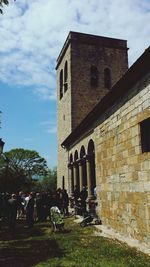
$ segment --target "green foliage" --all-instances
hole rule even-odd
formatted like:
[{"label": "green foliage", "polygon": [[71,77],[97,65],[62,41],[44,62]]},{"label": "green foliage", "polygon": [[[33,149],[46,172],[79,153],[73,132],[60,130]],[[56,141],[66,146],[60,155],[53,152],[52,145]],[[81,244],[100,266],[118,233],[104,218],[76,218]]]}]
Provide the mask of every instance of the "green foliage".
[{"label": "green foliage", "polygon": [[57,171],[56,166],[55,168],[48,170],[48,171],[47,175],[43,177],[44,178],[38,180],[35,185],[34,190],[37,191],[51,191],[49,190],[53,191],[56,190],[57,184]]},{"label": "green foliage", "polygon": [[3,10],[2,9],[3,5],[8,5],[9,3],[9,1],[7,0],[0,0],[0,13],[3,14]]},{"label": "green foliage", "polygon": [[31,231],[23,227],[23,222],[18,223],[14,235],[2,227],[0,243],[1,267],[10,266],[15,266],[54,267],[150,267],[150,257],[144,254],[139,252],[135,249],[127,246],[124,243],[98,236],[95,235],[96,228],[91,226],[89,227],[82,228],[74,221],[74,217],[64,219],[65,222],[64,231],[60,232],[53,232],[49,221],[42,223],[36,223]]},{"label": "green foliage", "polygon": [[38,152],[31,150],[27,150],[20,148],[18,149],[13,149],[8,152],[4,152],[4,158],[0,158],[0,190],[3,191],[17,191],[21,189],[24,190],[30,190],[34,184],[33,177],[43,177],[47,175],[48,169],[47,165],[46,160],[39,155]]},{"label": "green foliage", "polygon": [[[3,14],[3,12],[2,8],[4,5],[8,5],[9,3],[9,1],[7,0],[0,0],[0,13]],[[16,0],[14,0],[14,1],[15,1]]]}]

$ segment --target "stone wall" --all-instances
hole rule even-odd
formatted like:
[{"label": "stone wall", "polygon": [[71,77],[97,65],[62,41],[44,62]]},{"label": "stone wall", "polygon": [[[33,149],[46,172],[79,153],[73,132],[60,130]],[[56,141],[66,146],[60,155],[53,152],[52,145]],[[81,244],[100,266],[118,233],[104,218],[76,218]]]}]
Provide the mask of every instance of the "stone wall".
[{"label": "stone wall", "polygon": [[[105,225],[116,230],[124,235],[144,243],[150,246],[150,152],[142,153],[141,144],[140,122],[150,117],[150,75],[148,75],[137,83],[122,99],[120,99],[102,115],[98,118],[94,119],[92,125],[89,125],[89,133],[83,133],[84,137],[80,135],[80,140],[76,140],[68,151],[60,146],[61,144],[81,121],[106,92],[103,86],[103,71],[105,67],[112,67],[113,77],[113,83],[121,77],[127,66],[127,56],[126,51],[108,47],[95,48],[92,44],[84,42],[81,44],[77,42],[76,44],[69,43],[63,51],[60,58],[57,71],[58,107],[58,187],[62,187],[62,178],[64,175],[65,181],[65,187],[69,192],[69,184],[70,186],[68,167],[70,153],[74,156],[76,149],[79,156],[82,145],[84,146],[87,154],[87,147],[91,138],[94,142],[95,150],[96,182],[98,205],[98,212],[102,220],[103,225]],[[100,77],[99,92],[89,87],[89,65],[93,64],[94,60],[97,60],[97,66],[99,70]],[[59,98],[59,75],[60,71],[64,66],[66,59],[68,62],[68,89],[64,94],[61,100]],[[118,72],[119,68],[121,72]]]},{"label": "stone wall", "polygon": [[[111,71],[112,85],[118,81],[128,68],[128,63],[126,41],[115,39],[96,36],[85,34],[71,32],[68,37],[58,58],[57,67],[57,106],[58,138],[58,164],[57,168],[58,172],[57,186],[62,188],[62,177],[65,176],[65,185],[68,186],[68,171],[67,167],[68,157],[68,153],[60,145],[75,128],[104,96],[109,90],[104,87],[104,69],[108,67]],[[66,60],[68,63],[68,89],[65,93],[63,89],[63,96],[60,100],[60,86],[59,82],[60,76],[60,71],[64,68]],[[98,70],[98,85],[96,88],[92,88],[90,82],[90,69],[92,65],[96,66]]]},{"label": "stone wall", "polygon": [[150,152],[142,153],[141,149],[140,128],[139,123],[150,116],[150,76],[141,81],[133,88],[131,93],[119,103],[114,106],[109,117],[97,126],[95,130],[96,139],[96,164],[97,186],[97,191],[99,203],[99,211],[103,224],[111,227],[124,234],[146,243],[150,245]]},{"label": "stone wall", "polygon": [[[65,181],[65,185],[67,188],[68,184],[68,178],[67,180],[68,172],[67,166],[68,158],[68,152],[65,151],[61,146],[61,144],[69,133],[71,133],[72,126],[71,117],[71,54],[70,50],[71,50],[70,46],[69,46],[65,53],[64,57],[63,57],[59,66],[57,70],[57,119],[58,139],[58,156],[57,175],[58,179],[57,180],[57,186],[62,188],[62,178],[64,175]],[[64,92],[64,86],[63,89],[63,96],[60,100],[60,89],[59,82],[60,72],[62,68],[64,72],[64,67],[67,60],[68,66],[68,88],[66,92]]]},{"label": "stone wall", "polygon": [[[71,67],[72,77],[72,88],[71,86],[72,94],[72,125],[73,129],[78,125],[94,107],[109,91],[104,84],[104,69],[109,68],[111,72],[111,82],[112,86],[121,78],[128,68],[127,51],[126,49],[115,48],[105,47],[99,47],[98,44],[72,43],[71,53],[72,53]],[[98,86],[93,88],[90,82],[90,69],[93,65],[97,67],[98,73]]]}]

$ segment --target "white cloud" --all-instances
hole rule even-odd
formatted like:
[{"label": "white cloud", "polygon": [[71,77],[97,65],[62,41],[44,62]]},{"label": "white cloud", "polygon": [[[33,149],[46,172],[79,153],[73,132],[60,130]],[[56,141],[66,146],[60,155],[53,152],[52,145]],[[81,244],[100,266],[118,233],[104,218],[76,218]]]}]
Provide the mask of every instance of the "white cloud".
[{"label": "white cloud", "polygon": [[0,27],[1,31],[0,38],[0,79],[5,82],[16,85],[31,86],[36,94],[43,99],[52,100],[56,98],[55,69],[56,59],[70,30],[124,39],[128,40],[129,54],[129,61],[131,65],[149,45],[150,37],[150,28],[149,24],[150,18],[150,1],[148,0],[97,0],[53,0],[49,1],[45,0],[17,0],[14,4],[13,0],[10,5],[4,9],[4,15],[0,17]]},{"label": "white cloud", "polygon": [[45,131],[48,133],[51,134],[56,134],[57,132],[57,127],[55,126],[51,127]]},{"label": "white cloud", "polygon": [[46,128],[45,131],[47,133],[52,134],[56,134],[57,132],[57,128],[55,120],[51,121],[50,120],[48,121],[44,121],[39,124],[43,127],[41,128]]}]

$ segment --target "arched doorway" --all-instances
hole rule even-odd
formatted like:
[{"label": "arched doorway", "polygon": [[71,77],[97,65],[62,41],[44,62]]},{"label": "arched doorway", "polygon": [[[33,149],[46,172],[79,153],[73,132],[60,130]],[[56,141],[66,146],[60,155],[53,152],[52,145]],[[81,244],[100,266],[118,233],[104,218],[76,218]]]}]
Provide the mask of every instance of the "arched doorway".
[{"label": "arched doorway", "polygon": [[88,144],[88,151],[87,149],[88,154],[88,158],[90,166],[90,181],[91,189],[91,193],[94,197],[94,190],[96,187],[96,182],[95,167],[95,148],[93,140],[91,139]]},{"label": "arched doorway", "polygon": [[76,150],[74,154],[74,160],[73,164],[74,168],[74,186],[78,186],[79,188],[79,172],[78,157],[78,151]]},{"label": "arched doorway", "polygon": [[69,162],[68,166],[69,172],[69,190],[72,195],[74,188],[74,181],[73,166],[73,157],[72,152],[69,157]]},{"label": "arched doorway", "polygon": [[87,178],[86,163],[86,159],[85,161],[86,155],[85,148],[86,147],[82,146],[80,152],[80,157],[82,169],[82,184],[83,186],[87,186]]}]

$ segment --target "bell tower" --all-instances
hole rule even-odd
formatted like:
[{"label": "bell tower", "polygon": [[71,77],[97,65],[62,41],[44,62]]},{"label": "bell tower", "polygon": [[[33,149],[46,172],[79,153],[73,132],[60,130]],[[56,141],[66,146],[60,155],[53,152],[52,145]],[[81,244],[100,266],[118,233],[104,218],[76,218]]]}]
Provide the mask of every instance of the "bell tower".
[{"label": "bell tower", "polygon": [[[61,147],[62,143],[67,137],[80,123],[101,99],[108,93],[111,88],[122,76],[126,72],[128,68],[127,41],[123,40],[80,33],[76,32],[70,32],[59,55],[56,68],[57,72],[57,112],[58,134],[58,186],[62,188],[62,178],[65,177],[65,184],[67,181],[68,171],[66,168],[68,160],[68,152]],[[67,188],[67,184],[63,185]]]}]

